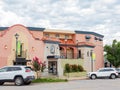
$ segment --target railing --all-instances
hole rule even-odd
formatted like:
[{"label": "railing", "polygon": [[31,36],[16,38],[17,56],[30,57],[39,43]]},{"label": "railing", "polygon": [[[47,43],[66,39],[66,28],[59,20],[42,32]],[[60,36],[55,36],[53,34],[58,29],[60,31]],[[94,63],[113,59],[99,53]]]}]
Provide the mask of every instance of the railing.
[{"label": "railing", "polygon": [[27,51],[20,51],[19,55],[18,53],[17,55],[15,51],[16,58],[22,57],[20,58],[26,58],[27,56]]},{"label": "railing", "polygon": [[76,59],[80,58],[83,59],[83,55],[81,55],[77,53],[66,53],[68,54],[64,53],[61,53],[60,56],[61,59]]}]

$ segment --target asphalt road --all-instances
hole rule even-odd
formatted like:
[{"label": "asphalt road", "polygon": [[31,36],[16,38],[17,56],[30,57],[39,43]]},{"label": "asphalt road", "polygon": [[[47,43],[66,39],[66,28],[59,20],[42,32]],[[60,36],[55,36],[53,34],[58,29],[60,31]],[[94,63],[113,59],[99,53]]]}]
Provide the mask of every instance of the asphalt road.
[{"label": "asphalt road", "polygon": [[14,84],[6,84],[2,86],[0,86],[0,90],[120,90],[120,78],[118,79],[112,79],[114,80],[110,79],[104,79],[88,80],[78,80],[66,82],[54,83],[45,83],[33,84],[26,86],[14,86]]}]

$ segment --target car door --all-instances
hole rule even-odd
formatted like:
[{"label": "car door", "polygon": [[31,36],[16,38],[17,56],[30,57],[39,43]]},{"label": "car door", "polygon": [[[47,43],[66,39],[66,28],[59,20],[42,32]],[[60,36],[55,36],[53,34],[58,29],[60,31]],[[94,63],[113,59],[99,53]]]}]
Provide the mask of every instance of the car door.
[{"label": "car door", "polygon": [[7,70],[8,76],[5,78],[12,80],[13,80],[15,75],[19,74],[19,73],[16,69],[16,67],[9,67]]},{"label": "car door", "polygon": [[98,69],[97,77],[106,77],[107,72],[106,71],[105,69],[100,69],[99,71]]},{"label": "car door", "polygon": [[99,77],[109,77],[110,75],[110,73],[112,69],[104,68],[106,69],[103,69],[99,70]]}]

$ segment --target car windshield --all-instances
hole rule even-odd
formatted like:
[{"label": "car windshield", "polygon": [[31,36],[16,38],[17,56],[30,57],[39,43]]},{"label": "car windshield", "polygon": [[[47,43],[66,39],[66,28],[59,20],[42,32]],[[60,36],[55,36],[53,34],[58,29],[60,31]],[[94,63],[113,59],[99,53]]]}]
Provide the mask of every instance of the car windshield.
[{"label": "car windshield", "polygon": [[6,72],[7,71],[7,67],[3,67],[5,68],[1,68],[0,71],[1,72]]}]

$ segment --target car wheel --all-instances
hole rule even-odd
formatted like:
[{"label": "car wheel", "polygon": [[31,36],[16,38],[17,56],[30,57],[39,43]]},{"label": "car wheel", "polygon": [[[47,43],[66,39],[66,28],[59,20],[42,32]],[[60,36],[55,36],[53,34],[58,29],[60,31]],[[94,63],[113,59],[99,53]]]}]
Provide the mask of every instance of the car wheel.
[{"label": "car wheel", "polygon": [[117,78],[116,77],[116,75],[115,74],[111,74],[110,78],[113,79]]},{"label": "car wheel", "polygon": [[25,85],[27,85],[31,84],[31,80],[30,82],[24,82]]},{"label": "car wheel", "polygon": [[92,76],[91,74],[91,79],[96,79],[96,75],[94,73]]},{"label": "car wheel", "polygon": [[5,82],[0,82],[0,85],[3,85],[4,83]]},{"label": "car wheel", "polygon": [[16,77],[15,80],[15,85],[19,86],[22,85],[23,85],[23,78],[21,77]]}]

